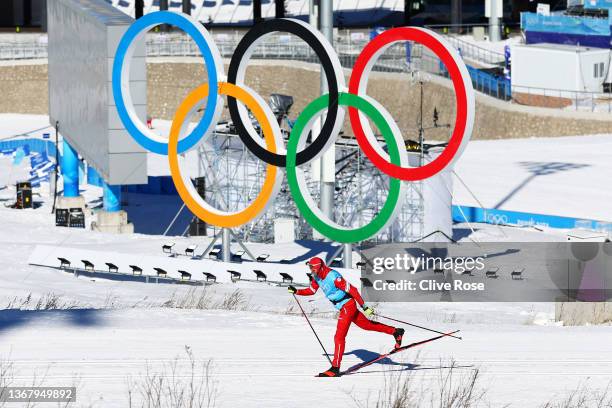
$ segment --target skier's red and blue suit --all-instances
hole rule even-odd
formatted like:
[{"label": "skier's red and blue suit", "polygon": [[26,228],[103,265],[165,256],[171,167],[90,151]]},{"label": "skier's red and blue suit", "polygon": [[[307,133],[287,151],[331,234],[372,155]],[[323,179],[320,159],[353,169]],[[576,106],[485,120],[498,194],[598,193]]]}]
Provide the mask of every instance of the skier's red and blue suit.
[{"label": "skier's red and blue suit", "polygon": [[335,345],[334,350],[334,356],[332,364],[335,367],[339,367],[342,359],[345,347],[345,339],[351,323],[355,323],[359,327],[365,330],[382,332],[393,335],[395,328],[384,324],[372,321],[358,311],[357,304],[362,307],[364,302],[361,296],[355,287],[351,286],[342,276],[339,272],[330,268],[323,264],[317,273],[312,274],[311,284],[308,288],[297,290],[296,294],[306,296],[315,294],[320,287],[326,296],[333,304],[340,311],[336,331],[334,338]]}]

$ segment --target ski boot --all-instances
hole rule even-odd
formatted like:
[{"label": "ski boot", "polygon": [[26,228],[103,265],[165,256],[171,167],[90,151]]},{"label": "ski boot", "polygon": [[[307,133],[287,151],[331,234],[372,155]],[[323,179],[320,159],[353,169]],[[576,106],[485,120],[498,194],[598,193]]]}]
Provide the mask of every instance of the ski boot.
[{"label": "ski boot", "polygon": [[327,370],[318,374],[318,377],[337,377],[341,376],[341,374],[339,368],[340,367],[336,367],[332,366]]}]

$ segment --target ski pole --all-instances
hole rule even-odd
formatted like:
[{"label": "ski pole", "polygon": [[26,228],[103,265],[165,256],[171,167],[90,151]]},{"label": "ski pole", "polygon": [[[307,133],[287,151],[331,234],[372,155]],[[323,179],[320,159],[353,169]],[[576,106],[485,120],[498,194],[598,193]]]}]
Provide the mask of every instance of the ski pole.
[{"label": "ski pole", "polygon": [[453,337],[458,339],[462,339],[462,337],[456,336],[435,330],[431,329],[421,326],[403,321],[392,318],[385,316],[376,313],[376,316],[384,318],[393,321],[404,324],[422,329],[440,334],[444,334],[450,337]]},{"label": "ski pole", "polygon": [[327,359],[330,363],[330,365],[334,365],[333,364],[326,350],[316,332],[309,320],[305,312],[295,294],[292,294],[300,309],[302,313],[309,325],[319,343],[323,350]]}]

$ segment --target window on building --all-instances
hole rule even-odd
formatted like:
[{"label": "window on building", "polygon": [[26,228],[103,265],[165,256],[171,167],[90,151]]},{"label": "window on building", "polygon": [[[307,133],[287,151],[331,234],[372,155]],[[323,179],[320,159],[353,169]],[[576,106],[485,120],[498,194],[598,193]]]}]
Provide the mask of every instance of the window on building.
[{"label": "window on building", "polygon": [[594,74],[594,78],[599,78],[604,76],[605,74],[604,70],[605,68],[604,63],[602,62],[600,63],[598,63],[594,64],[594,68],[593,72]]}]

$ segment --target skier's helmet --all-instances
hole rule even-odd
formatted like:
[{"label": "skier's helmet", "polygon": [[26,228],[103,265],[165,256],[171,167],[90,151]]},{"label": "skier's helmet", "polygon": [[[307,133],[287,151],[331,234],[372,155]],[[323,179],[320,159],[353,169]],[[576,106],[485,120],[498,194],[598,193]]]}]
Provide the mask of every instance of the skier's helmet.
[{"label": "skier's helmet", "polygon": [[313,257],[308,261],[306,263],[310,268],[316,272],[318,272],[322,266],[326,266],[324,262],[321,258],[317,257]]}]

